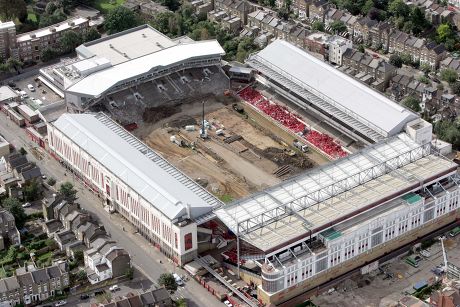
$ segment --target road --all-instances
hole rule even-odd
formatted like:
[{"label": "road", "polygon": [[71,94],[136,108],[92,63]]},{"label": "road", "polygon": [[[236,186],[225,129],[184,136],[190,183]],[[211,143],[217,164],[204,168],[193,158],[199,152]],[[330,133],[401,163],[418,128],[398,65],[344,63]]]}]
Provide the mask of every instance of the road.
[{"label": "road", "polygon": [[[38,146],[28,139],[24,129],[20,128],[6,117],[4,113],[0,112],[0,134],[18,149],[24,147],[28,153],[28,159],[35,162],[48,177],[54,177],[57,181],[57,185],[65,181],[71,181],[78,190],[78,201],[83,208],[95,214],[114,240],[130,254],[134,265],[137,269],[155,283],[160,274],[167,272],[175,272],[181,275],[186,274],[183,270],[174,266],[171,261],[156,249],[140,235],[136,233],[131,225],[117,214],[109,214],[103,207],[102,200],[89,191],[78,181],[57,161],[45,153],[43,160],[39,160],[31,153],[31,149]],[[186,298],[191,306],[212,306],[221,305],[221,303],[196,281],[190,279],[185,286],[175,293],[173,297],[178,298]]]}]

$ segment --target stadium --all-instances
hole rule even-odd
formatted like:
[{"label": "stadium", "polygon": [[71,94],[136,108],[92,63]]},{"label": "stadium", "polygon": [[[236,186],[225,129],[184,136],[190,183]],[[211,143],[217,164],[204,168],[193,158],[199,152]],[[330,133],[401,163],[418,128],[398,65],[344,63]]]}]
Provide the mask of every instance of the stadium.
[{"label": "stadium", "polygon": [[[182,267],[194,261],[215,275],[206,259],[210,255],[235,272],[243,280],[257,286],[257,301],[230,285],[230,290],[252,307],[258,304],[291,306],[304,301],[330,279],[366,265],[447,225],[458,223],[460,212],[458,203],[460,178],[457,173],[457,165],[432,148],[432,125],[389,99],[284,41],[276,40],[261,51],[250,56],[246,64],[252,68],[256,81],[236,88],[233,96],[244,108],[245,116],[260,119],[259,127],[270,129],[270,135],[286,145],[299,140],[312,150],[308,155],[319,154],[326,159],[312,167],[279,179],[267,181],[229,203],[222,202],[212,187],[204,187],[202,177],[189,174],[193,167],[184,167],[186,161],[204,155],[223,169],[223,159],[209,150],[218,150],[216,143],[230,150],[239,135],[229,134],[232,143],[219,139],[217,130],[237,129],[211,123],[206,128],[217,133],[202,141],[195,132],[189,131],[188,138],[196,137],[190,147],[198,155],[174,158],[177,154],[190,153],[175,141],[180,134],[187,141],[183,127],[168,127],[168,133],[176,133],[167,146],[174,146],[174,152],[166,152],[142,135],[127,131],[119,123],[124,110],[158,106],[171,101],[182,101],[182,109],[192,109],[192,103],[184,102],[191,95],[207,94],[216,88],[222,92],[229,84],[221,63],[224,52],[216,41],[192,42],[186,38],[171,40],[146,26],[77,47],[80,64],[94,61],[86,76],[76,75],[74,82],[56,82],[62,66],[46,69],[47,80],[63,90],[69,109],[79,114],[65,114],[48,126],[48,143],[50,152],[72,169],[78,177],[105,200],[105,205],[123,215],[152,243]],[[309,113],[341,133],[366,144],[364,148],[353,150],[328,136],[326,130],[306,124],[300,111]],[[240,157],[250,151],[262,160],[259,150],[247,142],[237,141]],[[151,44],[143,51],[135,45],[152,32]],[[100,105],[106,108],[111,116],[100,113],[83,113]],[[267,97],[259,88],[268,89],[279,96]],[[133,39],[123,46],[125,36]],[[250,70],[238,69],[239,74]],[[105,67],[94,70],[94,65]]]}]

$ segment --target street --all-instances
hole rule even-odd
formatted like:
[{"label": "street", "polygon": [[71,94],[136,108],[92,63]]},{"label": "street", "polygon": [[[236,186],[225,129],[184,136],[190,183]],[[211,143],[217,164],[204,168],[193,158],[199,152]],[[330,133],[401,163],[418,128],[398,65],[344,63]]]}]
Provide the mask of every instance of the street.
[{"label": "street", "polygon": [[[106,230],[115,241],[130,254],[134,267],[146,276],[155,284],[160,274],[167,272],[175,272],[182,276],[186,272],[172,265],[171,261],[156,249],[140,235],[135,232],[134,228],[117,214],[110,214],[103,207],[102,200],[93,194],[88,190],[65,169],[61,164],[46,153],[44,149],[39,148],[44,154],[42,160],[38,160],[32,153],[31,148],[39,146],[29,140],[24,130],[8,119],[4,113],[0,112],[0,134],[17,149],[24,147],[28,153],[28,159],[36,163],[48,178],[53,177],[57,180],[56,186],[63,182],[68,181],[72,182],[78,191],[78,198],[77,202],[85,209],[93,213],[105,227]],[[222,304],[196,281],[191,278],[182,288],[173,295],[173,298],[184,298],[188,299],[189,306],[214,306]]]}]

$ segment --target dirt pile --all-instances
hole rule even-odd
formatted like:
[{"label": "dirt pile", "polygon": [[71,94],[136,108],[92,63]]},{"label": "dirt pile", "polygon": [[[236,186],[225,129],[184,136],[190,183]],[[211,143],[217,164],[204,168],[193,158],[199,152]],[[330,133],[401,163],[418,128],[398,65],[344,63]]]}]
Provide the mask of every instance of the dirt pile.
[{"label": "dirt pile", "polygon": [[181,108],[177,106],[161,106],[157,107],[150,107],[145,109],[143,114],[142,117],[143,121],[147,123],[154,123],[159,121],[165,118],[167,118],[181,111]]},{"label": "dirt pile", "polygon": [[188,125],[196,125],[197,123],[197,122],[192,116],[186,115],[182,115],[184,116],[180,116],[175,119],[168,122],[168,126],[171,127],[182,128]]},{"label": "dirt pile", "polygon": [[303,155],[297,154],[293,156],[284,150],[279,148],[272,147],[268,147],[262,151],[262,155],[266,158],[274,162],[280,166],[289,165],[294,166],[300,169],[307,169],[313,167],[313,163],[309,159]]}]

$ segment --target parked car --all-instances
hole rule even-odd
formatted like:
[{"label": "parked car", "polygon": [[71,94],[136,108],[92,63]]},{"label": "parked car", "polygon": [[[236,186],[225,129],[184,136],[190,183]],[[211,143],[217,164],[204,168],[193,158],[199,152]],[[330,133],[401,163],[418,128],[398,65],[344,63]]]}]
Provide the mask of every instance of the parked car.
[{"label": "parked car", "polygon": [[87,294],[83,294],[81,295],[80,296],[80,300],[84,300],[89,299],[90,296]]},{"label": "parked car", "polygon": [[68,303],[64,300],[60,300],[62,301],[59,301],[56,303],[55,304],[56,307],[59,306],[63,306],[67,304]]},{"label": "parked car", "polygon": [[25,208],[32,206],[31,205],[31,203],[29,202],[27,202],[23,204],[22,207]]},{"label": "parked car", "polygon": [[47,179],[47,176],[43,174],[42,177],[42,179],[45,179],[43,180]]},{"label": "parked car", "polygon": [[228,307],[233,307],[233,305],[227,300],[223,302],[225,303],[224,304]]},{"label": "parked car", "polygon": [[27,87],[31,92],[34,92],[35,91],[35,87],[31,84],[28,84]]},{"label": "parked car", "polygon": [[119,286],[117,285],[111,285],[113,286],[109,287],[109,289],[112,293],[113,292],[120,290]]},{"label": "parked car", "polygon": [[178,274],[174,273],[173,274],[174,278],[177,284],[177,285],[182,286],[184,285],[184,283],[182,279]]}]

